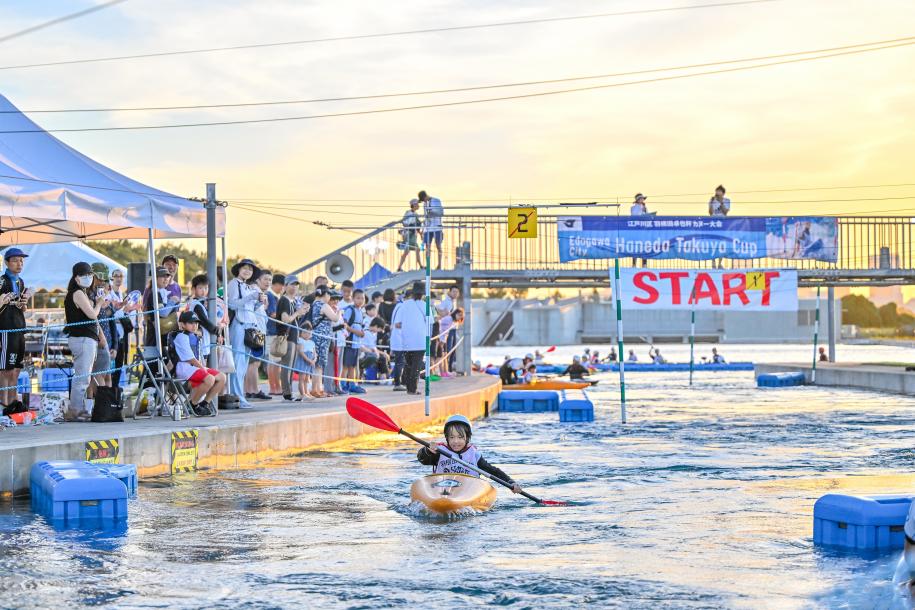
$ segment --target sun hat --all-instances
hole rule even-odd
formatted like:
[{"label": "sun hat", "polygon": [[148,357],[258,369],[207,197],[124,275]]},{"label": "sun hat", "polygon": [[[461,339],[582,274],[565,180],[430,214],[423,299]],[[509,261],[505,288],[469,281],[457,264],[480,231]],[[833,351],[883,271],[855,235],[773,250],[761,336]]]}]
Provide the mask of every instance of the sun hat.
[{"label": "sun hat", "polygon": [[232,266],[231,271],[233,276],[237,277],[241,268],[246,265],[252,267],[253,271],[252,276],[257,276],[260,272],[259,268],[252,260],[248,258],[244,258]]}]

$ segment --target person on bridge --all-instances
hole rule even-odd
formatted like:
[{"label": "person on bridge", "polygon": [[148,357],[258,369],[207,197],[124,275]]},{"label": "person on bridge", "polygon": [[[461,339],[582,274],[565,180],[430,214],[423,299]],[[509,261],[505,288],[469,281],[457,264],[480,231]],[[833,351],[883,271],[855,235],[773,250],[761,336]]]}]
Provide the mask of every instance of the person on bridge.
[{"label": "person on bridge", "polygon": [[[630,211],[630,216],[644,216],[649,215],[646,203],[647,197],[641,193],[637,193],[631,206]],[[643,268],[647,266],[647,259],[643,258],[641,260],[641,265]],[[632,261],[633,268],[635,267],[638,259],[633,256]]]},{"label": "person on bridge", "polygon": [[441,271],[442,265],[442,252],[443,230],[442,218],[444,214],[443,206],[441,200],[435,197],[430,196],[423,190],[418,193],[418,199],[424,206],[424,218],[423,241],[426,248],[430,248],[433,241],[435,242],[437,251],[437,262],[436,269]]},{"label": "person on bridge", "polygon": [[415,252],[418,268],[422,268],[423,264],[420,254],[420,248],[418,239],[421,223],[418,213],[419,205],[419,199],[412,199],[409,203],[409,209],[404,215],[402,221],[403,228],[399,230],[402,240],[398,244],[398,248],[404,250],[398,265],[397,272],[403,272],[403,264],[411,251]]}]

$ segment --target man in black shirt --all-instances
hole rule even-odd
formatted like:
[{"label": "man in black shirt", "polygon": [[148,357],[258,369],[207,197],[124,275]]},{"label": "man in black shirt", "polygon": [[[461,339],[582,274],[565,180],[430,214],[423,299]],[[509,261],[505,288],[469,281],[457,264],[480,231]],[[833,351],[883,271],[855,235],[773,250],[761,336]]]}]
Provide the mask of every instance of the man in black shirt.
[{"label": "man in black shirt", "polygon": [[12,247],[3,252],[6,268],[0,279],[0,330],[7,331],[0,334],[0,387],[9,389],[0,390],[0,402],[4,408],[4,414],[26,411],[27,407],[17,400],[17,380],[23,366],[25,348],[24,331],[26,326],[24,313],[29,296],[20,275],[24,266],[24,258],[29,256],[18,248]]}]

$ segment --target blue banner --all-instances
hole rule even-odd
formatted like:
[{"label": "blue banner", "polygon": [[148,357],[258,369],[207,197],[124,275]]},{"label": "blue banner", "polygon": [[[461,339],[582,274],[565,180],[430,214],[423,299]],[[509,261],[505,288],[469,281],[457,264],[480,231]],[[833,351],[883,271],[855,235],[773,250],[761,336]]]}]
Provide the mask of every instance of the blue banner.
[{"label": "blue banner", "polygon": [[798,260],[805,259],[836,263],[838,252],[838,224],[836,218],[816,217],[731,217],[582,216],[578,217],[561,217],[558,221],[560,261],[567,262],[582,259],[623,258],[709,260],[719,258],[744,259],[773,258]]}]

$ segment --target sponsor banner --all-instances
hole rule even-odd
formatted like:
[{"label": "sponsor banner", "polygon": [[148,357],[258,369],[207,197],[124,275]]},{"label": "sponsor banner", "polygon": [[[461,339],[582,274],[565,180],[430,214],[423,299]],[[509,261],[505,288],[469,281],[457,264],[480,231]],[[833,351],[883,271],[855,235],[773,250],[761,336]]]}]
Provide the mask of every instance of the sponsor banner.
[{"label": "sponsor banner", "polygon": [[719,258],[744,259],[772,258],[796,260],[805,259],[836,263],[838,254],[838,226],[836,218],[812,217],[732,217],[581,216],[577,217],[559,217],[558,224],[560,262],[568,262],[581,259],[619,258],[709,260]]},{"label": "sponsor banner", "polygon": [[111,439],[109,440],[99,440],[87,441],[85,444],[86,456],[86,460],[92,463],[119,464],[119,444],[117,439]]},{"label": "sponsor banner", "polygon": [[719,310],[738,311],[798,311],[797,272],[793,270],[669,270],[627,268],[620,271],[622,309],[655,309],[697,311]]}]

